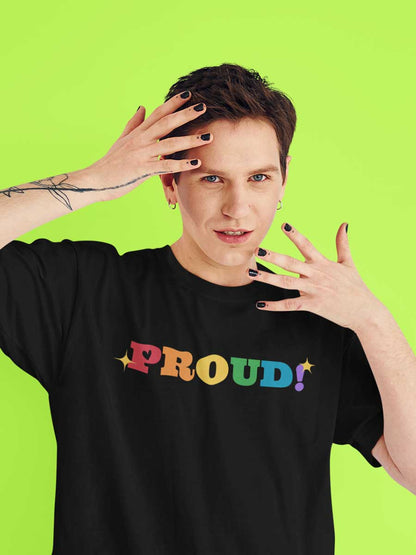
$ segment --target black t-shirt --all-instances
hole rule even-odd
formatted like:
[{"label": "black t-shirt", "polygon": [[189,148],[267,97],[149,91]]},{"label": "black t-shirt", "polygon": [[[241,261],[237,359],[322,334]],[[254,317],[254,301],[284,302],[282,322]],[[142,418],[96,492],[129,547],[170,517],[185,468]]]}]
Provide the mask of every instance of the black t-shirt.
[{"label": "black t-shirt", "polygon": [[[332,443],[353,445],[373,467],[381,466],[370,452],[384,430],[381,397],[357,334],[309,311],[270,312],[256,309],[255,301],[299,296],[299,291],[276,287],[257,281],[238,287],[221,286],[205,280],[183,268],[168,245],[119,254],[114,246],[105,242],[37,239],[30,244],[15,240],[0,250],[0,348],[15,364],[38,380],[49,394],[50,409],[57,442],[57,474],[53,554],[58,555],[178,555],[334,555],[334,531],[330,489],[330,453]],[[258,262],[259,269],[272,271]]]}]

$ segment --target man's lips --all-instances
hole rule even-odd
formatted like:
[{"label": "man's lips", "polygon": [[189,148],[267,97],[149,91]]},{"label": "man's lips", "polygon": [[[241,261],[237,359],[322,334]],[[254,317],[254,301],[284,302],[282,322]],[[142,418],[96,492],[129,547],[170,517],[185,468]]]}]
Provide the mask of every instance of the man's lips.
[{"label": "man's lips", "polygon": [[238,234],[227,234],[220,231],[215,231],[214,229],[214,231],[219,239],[226,243],[234,244],[243,243],[249,240],[253,231],[248,231],[244,233]]},{"label": "man's lips", "polygon": [[218,229],[213,231],[222,232],[226,231],[237,232],[250,232],[254,230],[252,230],[241,228],[237,229],[229,228],[226,228],[222,229]]}]

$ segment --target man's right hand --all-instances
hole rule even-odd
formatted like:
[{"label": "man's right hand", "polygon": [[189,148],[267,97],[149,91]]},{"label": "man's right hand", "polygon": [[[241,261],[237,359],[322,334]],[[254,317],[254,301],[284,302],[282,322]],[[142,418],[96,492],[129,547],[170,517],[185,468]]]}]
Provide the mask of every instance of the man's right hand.
[{"label": "man's right hand", "polygon": [[200,109],[201,104],[191,106],[175,112],[182,105],[190,98],[190,94],[183,99],[179,93],[155,109],[145,121],[145,109],[142,105],[136,113],[128,122],[122,134],[103,157],[84,170],[93,180],[102,200],[110,200],[123,196],[134,189],[151,176],[166,173],[182,172],[194,169],[200,166],[201,160],[195,166],[190,163],[190,159],[177,160],[169,159],[159,159],[159,157],[210,143],[213,139],[212,132],[208,141],[203,141],[200,135],[192,135],[168,138],[163,140],[159,139],[179,127],[205,113],[206,105],[202,104],[203,110],[194,110],[197,105]]}]

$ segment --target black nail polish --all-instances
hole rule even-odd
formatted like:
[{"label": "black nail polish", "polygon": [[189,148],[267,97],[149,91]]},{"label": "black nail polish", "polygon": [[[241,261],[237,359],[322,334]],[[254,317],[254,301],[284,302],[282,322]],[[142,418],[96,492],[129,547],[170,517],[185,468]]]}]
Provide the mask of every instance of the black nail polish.
[{"label": "black nail polish", "polygon": [[265,305],[266,303],[261,301],[257,301],[259,302],[256,302],[256,306],[260,308],[265,307]]},{"label": "black nail polish", "polygon": [[259,248],[258,251],[258,256],[264,256],[268,253],[267,252],[265,249],[261,248]]},{"label": "black nail polish", "polygon": [[348,231],[348,223],[346,226],[346,234]]},{"label": "black nail polish", "polygon": [[198,163],[198,159],[194,159],[190,161],[190,164],[193,165],[197,165]]},{"label": "black nail polish", "polygon": [[203,141],[207,141],[210,140],[210,136],[211,134],[209,133],[205,133],[207,134],[203,134],[202,133],[201,138]]},{"label": "black nail polish", "polygon": [[200,103],[194,107],[194,110],[197,111],[202,111],[204,108],[204,104],[202,103]]},{"label": "black nail polish", "polygon": [[189,97],[190,95],[190,91],[187,91],[183,92],[181,95],[180,93],[180,97],[184,99]]},{"label": "black nail polish", "polygon": [[137,109],[136,111],[137,111],[141,108],[141,104]]},{"label": "black nail polish", "polygon": [[248,272],[250,276],[256,276],[258,275],[258,271],[250,268]]},{"label": "black nail polish", "polygon": [[285,223],[284,228],[286,231],[289,231],[293,228],[287,223]]}]

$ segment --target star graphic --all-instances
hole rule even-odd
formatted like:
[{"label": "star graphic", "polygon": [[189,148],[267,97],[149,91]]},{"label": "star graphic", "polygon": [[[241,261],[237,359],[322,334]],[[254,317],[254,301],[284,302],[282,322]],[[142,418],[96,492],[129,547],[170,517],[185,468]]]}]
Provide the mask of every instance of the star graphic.
[{"label": "star graphic", "polygon": [[130,360],[127,354],[127,349],[125,353],[125,354],[122,358],[114,357],[113,358],[117,360],[120,360],[123,364],[123,370],[124,372],[128,363],[132,362],[132,360]]},{"label": "star graphic", "polygon": [[308,372],[312,373],[310,369],[312,366],[316,366],[314,364],[310,364],[307,357],[306,362],[302,363],[302,364],[304,371],[310,371]]}]

